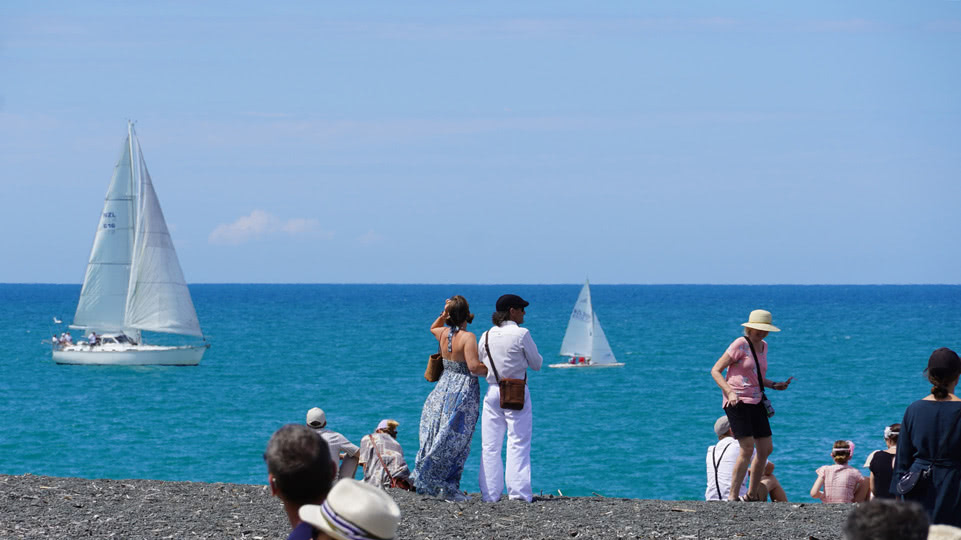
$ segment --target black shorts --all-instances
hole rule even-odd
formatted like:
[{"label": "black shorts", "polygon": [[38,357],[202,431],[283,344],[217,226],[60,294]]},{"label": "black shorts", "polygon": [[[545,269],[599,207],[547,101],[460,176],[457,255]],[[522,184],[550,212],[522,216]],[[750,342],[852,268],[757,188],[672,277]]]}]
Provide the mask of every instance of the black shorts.
[{"label": "black shorts", "polygon": [[763,404],[751,404],[740,402],[735,405],[726,407],[724,410],[730,423],[735,439],[739,439],[747,437],[762,438],[771,437],[772,433],[766,411]]}]

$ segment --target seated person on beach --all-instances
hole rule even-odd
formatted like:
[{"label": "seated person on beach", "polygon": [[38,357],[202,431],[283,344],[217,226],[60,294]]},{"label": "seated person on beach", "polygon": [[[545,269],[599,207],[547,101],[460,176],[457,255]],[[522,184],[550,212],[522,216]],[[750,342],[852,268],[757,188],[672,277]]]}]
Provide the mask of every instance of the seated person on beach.
[{"label": "seated person on beach", "polygon": [[328,445],[332,459],[338,466],[338,479],[354,477],[358,462],[358,456],[359,448],[351,442],[343,435],[327,428],[327,419],[324,411],[318,407],[314,407],[307,412],[306,421],[307,425],[322,437]]},{"label": "seated person on beach", "polygon": [[385,419],[379,423],[375,432],[364,436],[361,440],[359,455],[359,462],[363,469],[363,482],[382,488],[399,487],[406,489],[411,489],[409,481],[410,472],[404,457],[402,447],[396,440],[396,430],[399,424],[396,420]]},{"label": "seated person on beach", "polygon": [[[718,443],[709,447],[706,455],[707,473],[707,487],[705,493],[705,500],[728,500],[734,468],[737,459],[739,446],[733,435],[727,415],[717,418],[714,428],[718,439]],[[768,494],[773,502],[787,502],[786,493],[773,473],[774,467],[773,462],[768,462],[759,489],[759,497],[761,501],[767,500]],[[748,478],[745,478],[739,491],[740,496],[747,493]]]},{"label": "seated person on beach", "polygon": [[826,503],[846,503],[861,502],[867,500],[869,493],[869,482],[858,470],[847,464],[853,455],[854,445],[852,441],[837,440],[834,444],[831,455],[836,464],[819,467],[816,472],[818,476],[811,489],[810,493],[811,497],[820,499]]},{"label": "seated person on beach", "polygon": [[892,499],[877,499],[855,506],[848,515],[842,530],[842,539],[847,540],[924,540],[929,538],[929,521],[923,508],[918,503],[896,501]]},{"label": "seated person on beach", "polygon": [[398,506],[391,497],[382,490],[350,478],[337,483],[331,490],[323,505],[305,505],[300,508],[299,515],[303,521],[312,525],[314,529],[314,540],[371,539],[396,539],[401,514]]},{"label": "seated person on beach", "polygon": [[863,467],[869,468],[870,472],[869,480],[870,490],[874,498],[894,498],[895,496],[890,490],[896,451],[900,428],[900,423],[896,423],[884,428],[884,438],[887,448],[883,450],[877,450],[870,453]]},{"label": "seated person on beach", "polygon": [[282,501],[286,515],[293,529],[287,540],[310,540],[314,538],[313,529],[309,523],[302,523],[298,511],[303,504],[323,504],[334,480],[336,468],[330,457],[330,451],[325,441],[311,429],[303,425],[289,424],[282,427],[275,432],[268,443],[264,456],[268,472],[268,480],[271,493]]}]

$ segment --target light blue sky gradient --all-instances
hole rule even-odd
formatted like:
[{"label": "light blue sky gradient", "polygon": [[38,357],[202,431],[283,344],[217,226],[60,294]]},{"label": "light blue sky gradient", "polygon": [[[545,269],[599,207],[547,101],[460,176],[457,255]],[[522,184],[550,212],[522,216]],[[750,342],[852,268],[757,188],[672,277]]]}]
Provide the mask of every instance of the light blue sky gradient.
[{"label": "light blue sky gradient", "polygon": [[0,282],[80,282],[127,118],[134,119],[188,282],[579,283],[587,276],[599,283],[960,283],[961,192],[961,1],[853,2],[292,2],[277,6],[259,2],[3,2],[0,6],[0,187],[3,193]]}]

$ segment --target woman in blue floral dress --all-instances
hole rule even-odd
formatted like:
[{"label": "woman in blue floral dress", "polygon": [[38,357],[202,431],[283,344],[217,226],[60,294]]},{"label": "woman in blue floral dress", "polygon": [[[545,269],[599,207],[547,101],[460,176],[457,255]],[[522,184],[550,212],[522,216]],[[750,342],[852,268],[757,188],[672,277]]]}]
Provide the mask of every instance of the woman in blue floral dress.
[{"label": "woman in blue floral dress", "polygon": [[477,376],[485,376],[488,369],[478,360],[477,337],[465,328],[474,319],[464,296],[457,295],[447,300],[443,311],[431,326],[431,331],[439,341],[444,367],[441,377],[424,404],[419,431],[420,445],[412,477],[417,493],[459,501],[467,499],[459,484],[480,412],[480,392]]}]

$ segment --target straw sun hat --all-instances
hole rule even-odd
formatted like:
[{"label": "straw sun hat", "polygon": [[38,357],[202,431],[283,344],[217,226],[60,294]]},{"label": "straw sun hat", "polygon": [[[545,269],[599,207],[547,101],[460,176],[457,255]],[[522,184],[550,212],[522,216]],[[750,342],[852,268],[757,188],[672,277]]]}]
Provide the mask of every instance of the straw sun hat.
[{"label": "straw sun hat", "polygon": [[772,325],[772,317],[770,312],[765,310],[755,310],[750,313],[748,322],[741,324],[745,327],[768,332],[779,332],[780,329]]},{"label": "straw sun hat", "polygon": [[323,505],[302,505],[298,512],[301,519],[338,540],[364,540],[395,539],[401,515],[399,507],[385,491],[364,483],[351,479],[343,479],[334,484]]}]

